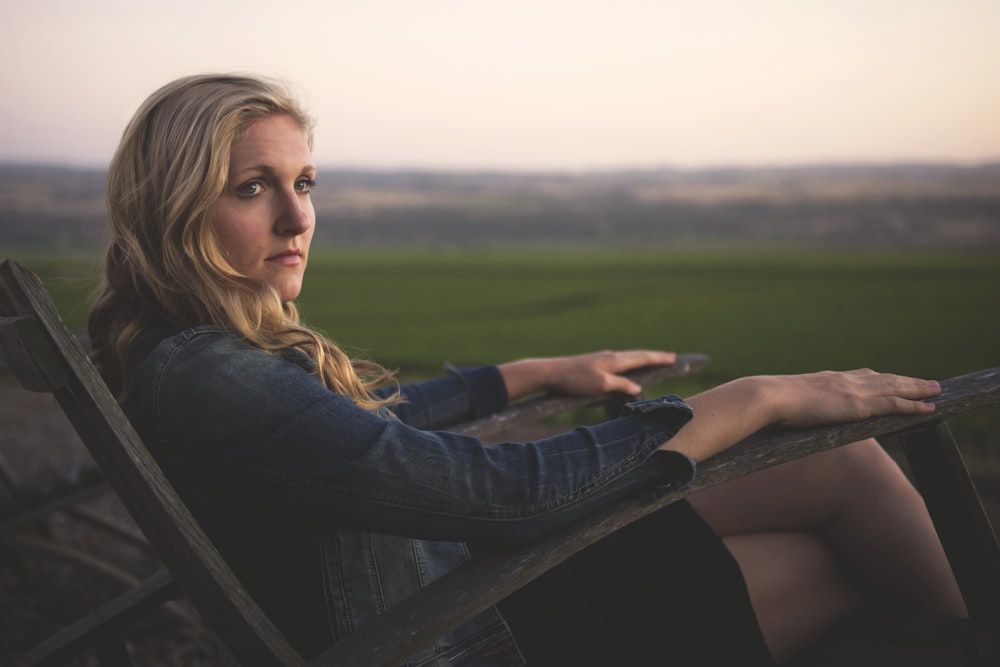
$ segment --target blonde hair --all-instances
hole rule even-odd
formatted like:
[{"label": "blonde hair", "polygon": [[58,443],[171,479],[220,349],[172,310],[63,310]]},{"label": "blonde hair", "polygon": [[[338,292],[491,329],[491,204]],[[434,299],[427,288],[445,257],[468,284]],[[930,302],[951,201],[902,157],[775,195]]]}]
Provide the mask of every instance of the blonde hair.
[{"label": "blonde hair", "polygon": [[133,383],[132,368],[165,336],[188,327],[208,324],[223,327],[263,350],[273,353],[295,347],[317,362],[316,373],[325,386],[370,410],[397,400],[373,398],[371,390],[391,380],[392,374],[374,362],[350,359],[336,344],[301,324],[294,303],[283,303],[273,287],[238,273],[226,259],[211,225],[211,209],[226,187],[232,144],[257,121],[272,114],[286,114],[297,122],[312,147],[312,120],[282,85],[257,77],[219,74],[190,76],[173,81],[149,96],[130,121],[109,166],[106,191],[111,240],[105,257],[103,279],[88,323],[94,359],[119,401],[127,397]]}]

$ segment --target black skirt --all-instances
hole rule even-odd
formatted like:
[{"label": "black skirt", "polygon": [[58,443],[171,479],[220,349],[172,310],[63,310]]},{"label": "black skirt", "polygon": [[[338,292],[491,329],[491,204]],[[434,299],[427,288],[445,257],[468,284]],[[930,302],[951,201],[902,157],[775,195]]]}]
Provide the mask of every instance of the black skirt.
[{"label": "black skirt", "polygon": [[675,665],[687,667],[702,665],[764,666],[774,664],[766,647],[740,569],[722,542],[687,502],[680,501],[627,526],[565,561],[497,605],[507,622],[530,667],[601,665]]}]

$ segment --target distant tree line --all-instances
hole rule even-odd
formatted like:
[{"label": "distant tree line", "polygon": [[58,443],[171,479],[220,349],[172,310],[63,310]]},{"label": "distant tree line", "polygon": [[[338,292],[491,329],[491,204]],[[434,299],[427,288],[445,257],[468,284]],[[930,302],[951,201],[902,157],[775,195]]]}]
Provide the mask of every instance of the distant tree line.
[{"label": "distant tree line", "polygon": [[[896,167],[819,167],[798,169],[677,171],[657,170],[575,174],[380,172],[334,171],[326,174],[315,199],[318,213],[316,244],[342,246],[569,246],[675,244],[745,244],[841,247],[911,247],[1000,248],[1000,164],[971,168],[905,165]],[[0,164],[0,247],[90,251],[104,245],[103,170]],[[342,193],[363,193],[360,205]]]},{"label": "distant tree line", "polygon": [[321,215],[313,243],[336,245],[397,246],[554,245],[572,246],[661,244],[747,244],[840,247],[882,247],[965,248],[1000,247],[1000,198],[839,200],[774,203],[753,200],[704,205],[684,203],[642,203],[631,201],[605,201],[591,207],[553,208],[518,213],[470,211],[450,207],[404,208],[361,214]]}]

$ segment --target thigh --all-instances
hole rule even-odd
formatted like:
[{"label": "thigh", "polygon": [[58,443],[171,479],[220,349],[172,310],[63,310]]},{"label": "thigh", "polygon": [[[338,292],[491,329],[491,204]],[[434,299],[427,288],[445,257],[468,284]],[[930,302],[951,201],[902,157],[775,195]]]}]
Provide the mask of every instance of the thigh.
[{"label": "thigh", "polygon": [[842,513],[846,504],[870,497],[870,491],[909,487],[909,481],[875,440],[866,440],[805,457],[760,471],[693,494],[688,499],[692,506],[720,536],[764,532],[811,531],[825,528]]}]

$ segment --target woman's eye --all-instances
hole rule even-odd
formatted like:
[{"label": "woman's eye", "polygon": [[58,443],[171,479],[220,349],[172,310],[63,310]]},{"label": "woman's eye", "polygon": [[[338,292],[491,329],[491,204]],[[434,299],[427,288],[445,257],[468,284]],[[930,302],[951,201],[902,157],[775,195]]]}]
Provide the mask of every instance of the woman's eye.
[{"label": "woman's eye", "polygon": [[237,189],[237,193],[241,196],[247,197],[251,197],[260,193],[262,188],[261,184],[255,181],[251,181],[241,186]]},{"label": "woman's eye", "polygon": [[296,182],[296,189],[301,193],[306,193],[310,192],[312,188],[316,186],[316,181],[312,179],[304,178]]}]

